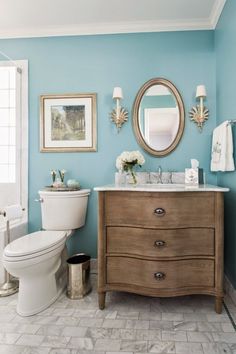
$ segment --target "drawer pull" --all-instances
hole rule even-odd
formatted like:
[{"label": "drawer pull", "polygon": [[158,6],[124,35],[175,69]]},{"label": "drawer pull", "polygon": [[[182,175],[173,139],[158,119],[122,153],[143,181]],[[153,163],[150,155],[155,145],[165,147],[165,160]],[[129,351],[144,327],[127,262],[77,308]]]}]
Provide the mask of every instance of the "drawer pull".
[{"label": "drawer pull", "polygon": [[166,275],[164,275],[166,274],[161,272],[157,272],[155,273],[154,274],[154,278],[157,280],[164,280]]},{"label": "drawer pull", "polygon": [[157,240],[154,242],[154,246],[157,247],[164,247],[166,244],[166,242],[161,240]]},{"label": "drawer pull", "polygon": [[158,216],[164,216],[166,213],[164,209],[162,208],[157,208],[154,210],[154,214]]}]

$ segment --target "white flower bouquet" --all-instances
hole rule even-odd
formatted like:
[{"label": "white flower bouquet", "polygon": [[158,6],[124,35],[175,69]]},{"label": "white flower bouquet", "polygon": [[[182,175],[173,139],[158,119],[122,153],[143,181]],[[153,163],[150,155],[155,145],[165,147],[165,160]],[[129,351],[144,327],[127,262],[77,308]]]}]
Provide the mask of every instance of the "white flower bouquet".
[{"label": "white flower bouquet", "polygon": [[135,184],[137,183],[136,177],[134,173],[133,169],[137,164],[140,168],[145,162],[145,160],[142,154],[138,151],[124,151],[122,154],[117,157],[116,162],[116,166],[119,171],[122,171],[129,172],[131,175]]}]

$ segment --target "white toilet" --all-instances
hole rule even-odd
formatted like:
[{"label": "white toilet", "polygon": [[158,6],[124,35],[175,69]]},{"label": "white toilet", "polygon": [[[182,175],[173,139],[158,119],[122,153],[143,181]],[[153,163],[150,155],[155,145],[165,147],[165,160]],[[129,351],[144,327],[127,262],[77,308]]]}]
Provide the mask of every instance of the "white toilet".
[{"label": "white toilet", "polygon": [[66,265],[65,261],[66,255],[66,249],[65,244],[68,237],[72,234],[72,230],[82,227],[85,223],[88,198],[90,190],[84,189],[77,191],[66,191],[61,192],[47,191],[39,191],[41,205],[42,219],[42,227],[44,231],[40,231],[32,233],[17,239],[6,246],[3,253],[3,264],[7,271],[12,275],[19,278],[19,292],[17,308],[17,312],[23,316],[28,316],[36,314],[45,309],[56,300],[66,286]]}]

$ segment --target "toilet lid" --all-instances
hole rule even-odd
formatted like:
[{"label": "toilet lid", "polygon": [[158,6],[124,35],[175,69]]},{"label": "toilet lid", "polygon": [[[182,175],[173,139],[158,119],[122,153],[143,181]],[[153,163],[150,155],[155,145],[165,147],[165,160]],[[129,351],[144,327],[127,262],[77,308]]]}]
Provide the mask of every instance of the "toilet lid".
[{"label": "toilet lid", "polygon": [[11,257],[22,256],[37,253],[55,245],[62,241],[67,235],[67,231],[39,231],[24,236],[17,239],[12,242],[5,247],[4,252],[5,255]]}]

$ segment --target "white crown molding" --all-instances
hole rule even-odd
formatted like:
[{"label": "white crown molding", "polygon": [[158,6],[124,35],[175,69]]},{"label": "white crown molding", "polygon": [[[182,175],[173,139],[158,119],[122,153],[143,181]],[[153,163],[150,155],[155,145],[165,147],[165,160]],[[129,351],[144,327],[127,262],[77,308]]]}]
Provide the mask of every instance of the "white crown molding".
[{"label": "white crown molding", "polygon": [[95,23],[89,24],[56,26],[24,28],[12,28],[9,30],[0,30],[0,39],[13,38],[25,38],[40,37],[63,36],[91,35],[108,34],[134,33],[151,32],[187,31],[196,30],[214,30],[227,0],[216,0],[213,7],[209,18],[195,19],[180,19],[177,21],[148,21],[126,22]]},{"label": "white crown molding", "polygon": [[226,1],[227,0],[217,0],[214,4],[214,6],[213,6],[209,20],[210,24],[211,22],[212,29],[215,29],[217,25],[219,19],[225,5]]},{"label": "white crown molding", "polygon": [[8,30],[0,31],[0,39],[13,38],[23,38],[40,37],[63,36],[89,35],[104,34],[138,33],[143,32],[162,32],[177,31],[200,30],[208,30],[212,29],[212,26],[207,19],[196,20],[162,21],[155,22],[151,21],[148,21],[128,23],[103,23],[67,26],[54,27],[34,28],[24,28],[26,29],[19,28]]}]

